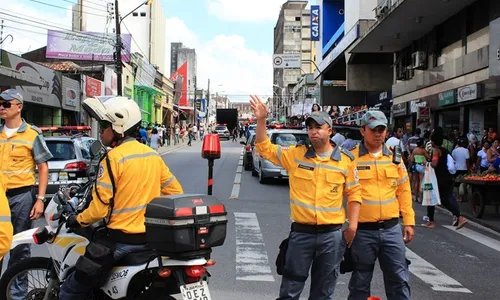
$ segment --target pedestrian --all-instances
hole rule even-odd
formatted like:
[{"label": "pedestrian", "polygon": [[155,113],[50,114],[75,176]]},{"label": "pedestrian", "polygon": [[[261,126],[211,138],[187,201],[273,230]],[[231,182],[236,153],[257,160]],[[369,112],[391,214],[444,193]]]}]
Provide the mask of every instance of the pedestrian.
[{"label": "pedestrian", "polygon": [[166,126],[165,131],[165,133],[164,138],[167,146],[170,146],[171,136],[173,129],[174,128],[170,126]]},{"label": "pedestrian", "polygon": [[159,145],[161,142],[159,134],[157,129],[153,127],[151,135],[149,138],[149,143],[150,147],[156,151],[158,151],[159,147]]},{"label": "pedestrian", "polygon": [[[302,292],[311,268],[311,287],[309,299],[320,300],[333,299],[340,266],[346,247],[350,245],[356,233],[358,215],[361,199],[360,187],[355,169],[354,157],[350,152],[331,143],[332,119],[325,113],[313,115],[306,120],[311,146],[301,145],[286,147],[271,143],[266,131],[267,108],[260,98],[251,95],[250,103],[257,122],[255,147],[262,157],[287,170],[289,175],[291,217],[292,221],[279,296],[279,300],[298,300]],[[343,234],[341,228],[346,220],[343,205],[344,193],[347,194],[349,225]]]},{"label": "pedestrian", "polygon": [[[385,114],[380,111],[367,111],[360,122],[363,139],[359,145],[351,151],[355,157],[357,171],[362,189],[362,203],[359,215],[358,229],[351,248],[351,253],[353,264],[353,271],[349,284],[349,300],[366,300],[370,295],[370,289],[375,263],[378,257],[383,274],[386,296],[388,300],[411,300],[409,281],[409,270],[405,255],[405,243],[411,242],[414,236],[415,214],[412,208],[412,198],[410,185],[406,168],[401,155],[394,154],[384,143],[384,139],[387,133],[387,120]],[[402,233],[399,221],[400,211],[404,224]]]},{"label": "pedestrian", "polygon": [[[31,229],[34,221],[41,217],[44,211],[45,195],[48,182],[48,166],[47,161],[53,157],[46,144],[40,129],[25,122],[21,117],[24,102],[22,94],[14,89],[8,89],[0,94],[0,118],[6,122],[0,128],[0,152],[3,158],[0,164],[0,168],[4,177],[6,192],[11,211],[14,234]],[[9,266],[31,256],[30,245],[24,244],[16,247],[10,252]],[[12,287],[12,299],[24,299],[28,282],[27,277],[17,278]],[[35,172],[38,168],[38,188],[35,187],[36,181]]]}]

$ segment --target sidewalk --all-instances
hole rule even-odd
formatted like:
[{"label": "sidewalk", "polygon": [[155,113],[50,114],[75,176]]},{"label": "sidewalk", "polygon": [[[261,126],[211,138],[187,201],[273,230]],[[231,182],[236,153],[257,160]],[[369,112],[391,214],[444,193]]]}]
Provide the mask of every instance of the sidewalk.
[{"label": "sidewalk", "polygon": [[[175,145],[173,145],[173,141],[171,141],[171,145],[169,146],[164,146],[159,148],[158,153],[162,156],[169,153],[181,148],[186,147],[187,147],[187,140],[183,145],[182,143]],[[193,146],[201,142],[198,140],[194,141],[191,142]]]},{"label": "sidewalk", "polygon": [[496,206],[492,205],[486,205],[484,214],[481,219],[475,218],[472,215],[472,206],[471,199],[467,202],[459,202],[461,213],[467,218],[485,227],[487,227],[500,233],[500,212],[497,213]]}]

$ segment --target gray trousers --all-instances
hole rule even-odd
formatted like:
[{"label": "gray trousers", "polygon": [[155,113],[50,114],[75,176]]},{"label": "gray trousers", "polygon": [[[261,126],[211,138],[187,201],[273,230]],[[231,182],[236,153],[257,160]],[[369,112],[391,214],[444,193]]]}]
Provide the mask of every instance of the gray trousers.
[{"label": "gray trousers", "polygon": [[[11,216],[14,232],[16,234],[32,228],[33,224],[32,220],[30,220],[30,213],[34,204],[34,198],[32,192],[27,192],[8,198],[11,211]],[[12,286],[11,295],[13,300],[21,299],[25,299],[28,287],[27,274],[18,276]],[[8,267],[21,260],[31,257],[30,245],[19,245],[10,251],[10,256],[8,264]]]},{"label": "gray trousers", "polygon": [[285,268],[281,283],[279,300],[298,300],[303,290],[307,277],[311,268],[311,283],[309,300],[331,300],[333,297],[337,279],[339,275],[339,267],[343,257],[346,248],[341,230],[337,230],[332,232],[316,234],[296,232],[290,232],[288,249],[286,254],[285,263]]},{"label": "gray trousers", "polygon": [[383,273],[385,292],[388,300],[411,300],[409,281],[409,271],[405,256],[405,246],[401,230],[399,224],[391,228],[383,230],[358,230],[351,247],[354,269],[349,284],[349,295],[348,300],[365,300],[370,296],[370,287],[375,263],[378,258]]}]

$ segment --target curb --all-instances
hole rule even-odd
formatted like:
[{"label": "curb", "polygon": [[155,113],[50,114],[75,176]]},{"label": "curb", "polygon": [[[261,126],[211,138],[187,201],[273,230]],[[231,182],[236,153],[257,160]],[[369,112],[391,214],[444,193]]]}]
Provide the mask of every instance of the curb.
[{"label": "curb", "polygon": [[[488,222],[481,219],[478,219],[474,217],[470,214],[466,212],[462,212],[462,215],[467,218],[469,222],[467,223],[469,224],[480,229],[487,231],[493,231],[494,234],[498,235],[500,232],[500,227],[489,223]],[[452,216],[452,213],[450,212],[446,209],[440,206],[436,206],[436,209],[443,213],[447,215]]]}]

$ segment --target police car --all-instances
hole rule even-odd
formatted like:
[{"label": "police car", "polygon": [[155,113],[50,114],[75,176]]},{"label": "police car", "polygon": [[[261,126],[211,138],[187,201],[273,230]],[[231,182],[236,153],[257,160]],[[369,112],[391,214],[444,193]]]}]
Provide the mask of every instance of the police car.
[{"label": "police car", "polygon": [[[40,127],[41,130],[46,133],[47,131],[61,133],[65,133],[70,135],[52,136],[46,136],[45,139],[47,146],[54,157],[48,161],[49,174],[48,183],[46,194],[47,199],[53,197],[58,190],[71,183],[83,184],[88,180],[87,175],[87,171],[94,172],[95,166],[91,166],[90,146],[97,140],[82,134],[73,134],[77,131],[80,132],[90,130],[90,127],[82,126],[66,126],[64,127],[52,127],[48,128]],[[38,185],[38,173],[36,173],[36,179]]]}]

